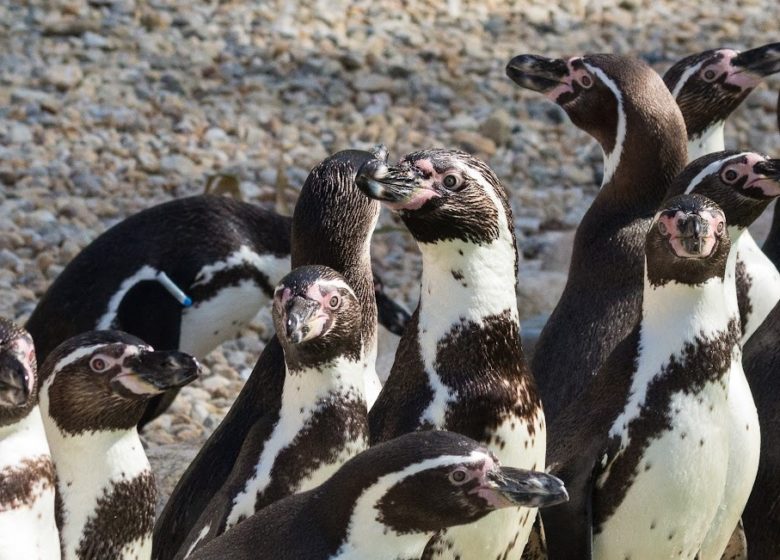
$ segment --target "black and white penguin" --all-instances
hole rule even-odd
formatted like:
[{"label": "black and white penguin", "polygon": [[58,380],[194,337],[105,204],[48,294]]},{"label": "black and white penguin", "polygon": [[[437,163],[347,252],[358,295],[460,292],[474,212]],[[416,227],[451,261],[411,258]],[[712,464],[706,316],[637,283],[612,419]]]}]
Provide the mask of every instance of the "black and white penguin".
[{"label": "black and white penguin", "polygon": [[[361,360],[367,370],[373,369],[376,358],[376,307],[370,259],[370,240],[379,215],[380,205],[364,196],[355,185],[355,173],[363,163],[385,154],[351,150],[335,154],[317,165],[310,173],[301,191],[293,216],[291,243],[292,268],[317,264],[330,267],[343,276],[361,304]],[[258,462],[260,445],[265,439],[260,427],[274,425],[267,419],[281,411],[286,370],[283,350],[278,339],[274,336],[265,347],[253,371],[227,416],[205,444],[176,487],[155,527],[154,559],[170,560],[182,549],[182,545],[213,498],[230,478],[232,485],[240,482],[230,475],[236,466]],[[329,446],[331,442],[321,442],[323,446]]]},{"label": "black and white penguin", "polygon": [[[775,207],[771,229],[762,247],[764,252],[775,265],[776,267],[780,268],[780,212]],[[780,94],[779,92],[776,111],[778,131],[780,131]]]},{"label": "black and white penguin", "polygon": [[431,431],[408,434],[373,447],[349,461],[321,486],[274,503],[193,554],[192,560],[252,559],[361,560],[410,560],[420,558],[429,540],[437,531],[475,521],[496,510],[521,506],[542,507],[566,501],[567,495],[562,482],[551,475],[501,465],[492,452],[469,438],[450,432]]},{"label": "black and white penguin", "polygon": [[560,300],[541,333],[535,349],[532,365],[549,422],[553,421],[561,409],[577,397],[613,349],[630,331],[640,317],[645,233],[672,180],[684,167],[686,160],[686,141],[685,124],[675,101],[659,76],[643,62],[629,57],[613,55],[590,55],[567,59],[551,59],[536,55],[520,55],[509,61],[506,72],[521,87],[541,92],[564,109],[574,124],[598,140],[604,152],[604,175],[601,190],[577,228],[567,283]]},{"label": "black and white penguin", "polygon": [[[290,269],[290,239],[291,219],[254,205],[226,197],[203,195],[170,201],[135,214],[107,230],[77,255],[57,278],[41,299],[26,326],[35,339],[39,363],[61,342],[82,332],[95,329],[118,329],[136,335],[157,349],[177,349],[200,358],[236,334],[252,320],[272,295],[273,288]],[[389,331],[388,338],[397,340],[409,316],[405,309],[385,295],[381,280],[376,277],[379,318]],[[174,391],[151,402],[141,424],[146,423],[164,411],[176,395]],[[367,379],[367,398],[373,402],[381,387],[378,378]]]},{"label": "black and white penguin", "polygon": [[154,479],[136,427],[150,397],[168,389],[189,383],[197,377],[199,367],[195,358],[177,351],[155,351],[140,339],[119,331],[90,331],[67,340],[51,352],[41,367],[41,412],[56,471],[57,496],[56,511],[63,560],[97,560],[108,559],[141,560],[150,558],[156,499]]},{"label": "black and white penguin", "polygon": [[[449,150],[428,150],[408,154],[394,167],[377,158],[363,166],[355,181],[368,196],[381,201],[398,212],[421,250],[423,265],[420,302],[401,340],[390,375],[369,415],[372,442],[385,441],[414,430],[435,429],[448,430],[463,434],[487,446],[503,463],[538,471],[545,465],[546,433],[544,413],[523,354],[516,296],[517,258],[512,214],[506,193],[493,171],[482,161],[466,153]],[[473,559],[490,558],[520,558],[536,514],[534,509],[510,508],[472,524],[448,530],[432,541],[425,557]]]},{"label": "black and white penguin", "polygon": [[198,548],[268,505],[289,495],[314,488],[330,477],[342,464],[368,447],[368,424],[363,382],[366,364],[361,358],[361,310],[359,300],[341,275],[325,266],[304,266],[296,269],[285,277],[276,288],[273,303],[273,316],[277,337],[284,352],[286,371],[280,409],[269,410],[265,417],[256,422],[250,437],[253,441],[252,454],[242,455],[228,480],[214,497],[182,546],[177,557],[185,558]]},{"label": "black and white penguin", "polygon": [[35,560],[57,560],[60,556],[59,537],[55,520],[55,474],[38,405],[36,359],[32,338],[26,331],[8,320],[0,318],[0,544],[0,560],[28,559]]},{"label": "black and white penguin", "polygon": [[[664,81],[676,99],[685,120],[688,136],[688,154],[690,162],[711,152],[719,152],[725,149],[724,134],[725,121],[747,96],[766,76],[780,72],[780,43],[773,43],[739,53],[730,49],[710,50],[687,57],[674,64],[664,75]],[[737,283],[742,323],[743,342],[749,338],[780,299],[780,272],[754,241],[749,231],[745,230],[738,237],[732,236],[732,245],[737,252]],[[731,228],[736,225],[724,207]]]},{"label": "black and white penguin", "polygon": [[723,212],[707,198],[693,194],[670,198],[656,215],[646,235],[646,260],[641,318],[628,336],[620,342],[580,398],[567,407],[555,421],[558,438],[550,441],[550,471],[565,481],[572,502],[541,512],[550,559],[580,560],[584,558],[648,560],[663,558],[708,559],[721,556],[698,555],[722,503],[727,481],[730,430],[728,395],[729,377],[741,368],[739,319],[730,243]]}]

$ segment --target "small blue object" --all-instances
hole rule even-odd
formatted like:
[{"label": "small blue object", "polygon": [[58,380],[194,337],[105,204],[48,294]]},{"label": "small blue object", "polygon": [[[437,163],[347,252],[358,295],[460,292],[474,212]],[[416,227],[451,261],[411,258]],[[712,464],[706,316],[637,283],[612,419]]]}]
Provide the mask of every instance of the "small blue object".
[{"label": "small blue object", "polygon": [[185,307],[190,307],[193,303],[192,299],[183,292],[172,280],[165,272],[160,271],[157,275],[157,279],[160,284],[178,301]]}]

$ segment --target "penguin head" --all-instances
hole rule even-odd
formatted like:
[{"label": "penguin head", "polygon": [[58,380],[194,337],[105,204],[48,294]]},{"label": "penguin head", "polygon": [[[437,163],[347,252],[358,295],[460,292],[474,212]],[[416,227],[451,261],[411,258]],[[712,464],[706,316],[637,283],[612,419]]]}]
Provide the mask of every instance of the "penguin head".
[{"label": "penguin head", "polygon": [[458,150],[434,149],[410,153],[402,158],[397,165],[390,165],[377,158],[363,165],[356,176],[356,184],[367,196],[381,201],[390,208],[399,212],[408,229],[420,244],[432,244],[441,241],[459,240],[466,243],[489,244],[500,236],[502,228],[512,230],[511,212],[506,193],[494,172],[483,162],[474,156]]},{"label": "penguin head", "polygon": [[723,211],[730,228],[744,229],[750,225],[765,209],[771,201],[780,196],[780,159],[772,159],[762,154],[751,152],[723,151],[706,155],[690,163],[681,174],[676,177],[669,189],[668,197],[684,193],[696,193],[706,196],[717,204]]},{"label": "penguin head", "polygon": [[25,417],[37,402],[36,381],[36,375],[37,369],[35,351],[32,338],[27,331],[8,320],[0,318],[0,428],[12,424]]},{"label": "penguin head", "polygon": [[[621,153],[624,141],[647,142],[646,136],[637,131],[629,138],[626,131],[629,113],[638,115],[641,121],[662,130],[668,129],[665,139],[681,137],[679,151],[684,154],[684,122],[672,97],[658,74],[644,62],[632,57],[610,54],[594,54],[562,59],[553,59],[533,54],[524,54],[512,58],[505,69],[508,77],[521,87],[539,92],[562,107],[576,126],[593,136],[600,144],[605,154]],[[676,149],[670,146],[666,150]]]},{"label": "penguin head", "polygon": [[709,50],[686,57],[674,64],[664,75],[664,81],[676,99],[684,117],[689,139],[698,137],[710,127],[726,120],[733,110],[737,108],[749,93],[767,76],[780,71],[780,43],[773,43],[742,52],[731,49],[723,49]]},{"label": "penguin head", "polygon": [[361,305],[352,289],[342,276],[329,267],[318,265],[298,267],[282,279],[274,293],[272,314],[278,338],[284,349],[288,368],[293,370],[329,362],[341,355],[353,360],[358,360],[361,352]]},{"label": "penguin head", "polygon": [[156,351],[136,337],[120,331],[91,331],[66,340],[48,356],[41,369],[43,382],[41,399],[44,416],[49,415],[63,432],[74,434],[91,431],[130,429],[135,427],[143,414],[148,399],[167,390],[185,385],[197,377],[200,367],[196,359],[179,351]]},{"label": "penguin head", "polygon": [[546,473],[502,466],[488,449],[468,437],[445,431],[425,431],[411,433],[375,446],[350,461],[326,484],[325,489],[338,486],[339,495],[351,492],[357,494],[355,507],[350,509],[366,521],[377,520],[389,530],[399,533],[431,533],[453,526],[473,522],[493,511],[508,507],[545,507],[568,501],[568,495],[562,481]]},{"label": "penguin head", "polygon": [[668,199],[656,214],[647,235],[645,247],[647,276],[652,285],[659,286],[669,282],[674,282],[692,285],[701,284],[712,278],[723,278],[731,245],[723,212],[713,201],[699,194],[685,194]]}]

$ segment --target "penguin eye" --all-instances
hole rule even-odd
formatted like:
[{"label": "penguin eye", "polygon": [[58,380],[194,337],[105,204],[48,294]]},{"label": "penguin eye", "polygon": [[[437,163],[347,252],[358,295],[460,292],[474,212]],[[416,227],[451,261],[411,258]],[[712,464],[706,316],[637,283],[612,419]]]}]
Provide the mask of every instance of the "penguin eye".
[{"label": "penguin eye", "polygon": [[460,181],[457,176],[452,174],[447,174],[444,178],[442,182],[444,186],[448,189],[453,190],[459,185]]},{"label": "penguin eye", "polygon": [[717,223],[716,232],[718,234],[722,234],[724,230],[724,222],[721,221]]},{"label": "penguin eye", "polygon": [[704,71],[702,75],[705,81],[711,82],[712,81],[717,77],[717,75],[716,71],[710,68]]},{"label": "penguin eye", "polygon": [[723,179],[728,183],[732,183],[736,181],[739,176],[739,174],[736,170],[732,169],[727,169],[723,174]]},{"label": "penguin eye", "polygon": [[90,368],[96,372],[100,372],[106,369],[107,365],[106,361],[104,359],[97,357],[90,359]]},{"label": "penguin eye", "polygon": [[593,81],[590,76],[584,74],[580,80],[580,84],[585,88],[589,88],[593,85]]},{"label": "penguin eye", "polygon": [[331,309],[337,309],[342,301],[338,295],[333,295],[329,300],[328,304]]},{"label": "penguin eye", "polygon": [[658,221],[658,228],[659,232],[663,235],[667,235],[668,231],[667,226],[662,221]]},{"label": "penguin eye", "polygon": [[453,484],[460,485],[467,481],[469,477],[468,473],[462,468],[458,468],[450,473],[449,478]]}]

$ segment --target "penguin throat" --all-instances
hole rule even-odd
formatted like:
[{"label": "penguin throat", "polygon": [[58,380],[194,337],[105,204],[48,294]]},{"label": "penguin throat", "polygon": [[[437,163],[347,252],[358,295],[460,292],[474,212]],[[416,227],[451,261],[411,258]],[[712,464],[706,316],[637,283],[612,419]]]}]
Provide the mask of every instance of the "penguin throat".
[{"label": "penguin throat", "polygon": [[700,133],[689,137],[688,142],[688,161],[690,162],[708,154],[725,150],[724,129],[725,121],[718,121],[713,123]]}]

